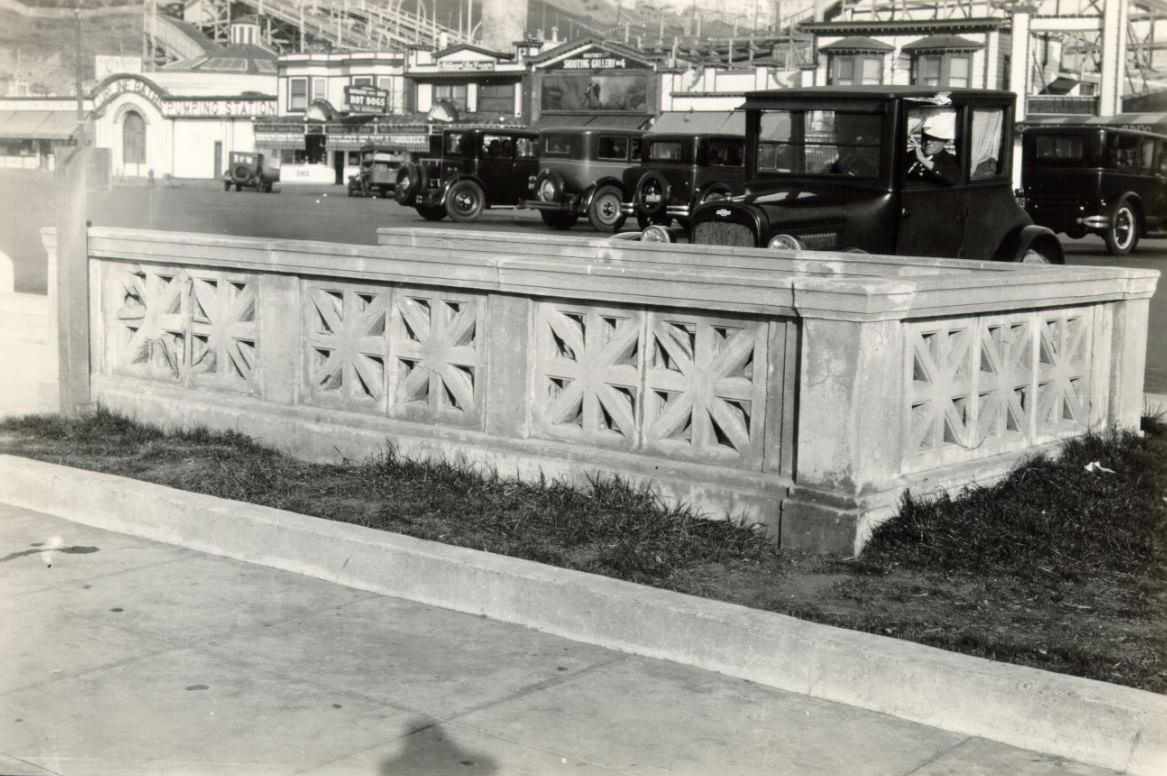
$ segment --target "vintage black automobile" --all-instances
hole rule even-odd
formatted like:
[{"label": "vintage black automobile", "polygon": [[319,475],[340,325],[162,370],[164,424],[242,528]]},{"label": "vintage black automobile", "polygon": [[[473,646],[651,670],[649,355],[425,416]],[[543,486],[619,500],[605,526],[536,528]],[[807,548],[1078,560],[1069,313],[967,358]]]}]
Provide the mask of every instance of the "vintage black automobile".
[{"label": "vintage black automobile", "polygon": [[568,229],[585,215],[591,227],[602,232],[614,232],[619,230],[625,219],[621,206],[627,195],[621,176],[626,168],[640,160],[642,131],[638,130],[594,128],[589,126],[581,129],[557,128],[540,131],[540,170],[523,205],[539,211],[545,223],[553,228]]},{"label": "vintage black automobile", "polygon": [[699,205],[690,216],[689,239],[697,243],[828,250],[854,250],[873,253],[1052,263],[1063,263],[1061,244],[1050,229],[1035,225],[1014,197],[1011,180],[1014,95],[1003,91],[960,89],[940,92],[928,87],[873,86],[754,92],[746,96],[746,166],[749,179],[746,193],[730,200]]},{"label": "vintage black automobile", "polygon": [[1081,125],[1027,127],[1022,136],[1022,194],[1026,209],[1035,222],[1076,239],[1092,232],[1103,237],[1111,255],[1130,254],[1143,236],[1162,236],[1167,230],[1167,136],[1118,126]]},{"label": "vintage black automobile", "polygon": [[399,168],[411,158],[407,147],[396,145],[365,144],[360,151],[360,170],[358,174],[350,177],[348,184],[348,195],[355,197],[388,197],[393,193]]},{"label": "vintage black automobile", "polygon": [[228,191],[233,187],[238,192],[245,188],[253,188],[261,192],[271,192],[280,178],[280,168],[277,162],[261,153],[232,151],[229,155],[228,169],[224,174],[224,190]]},{"label": "vintage black automobile", "polygon": [[684,224],[693,208],[702,203],[723,199],[741,192],[745,181],[744,154],[745,139],[739,135],[719,134],[648,134],[643,137],[641,164],[625,169],[622,179],[627,195],[621,207],[625,215],[634,215],[642,228],[649,224],[669,224],[675,219]]},{"label": "vintage black automobile", "polygon": [[450,129],[442,131],[440,143],[431,143],[431,154],[401,167],[396,178],[395,197],[400,204],[414,207],[426,220],[439,220],[448,214],[455,222],[475,221],[486,207],[519,207],[538,170],[537,146],[538,134],[532,131],[493,127]]}]

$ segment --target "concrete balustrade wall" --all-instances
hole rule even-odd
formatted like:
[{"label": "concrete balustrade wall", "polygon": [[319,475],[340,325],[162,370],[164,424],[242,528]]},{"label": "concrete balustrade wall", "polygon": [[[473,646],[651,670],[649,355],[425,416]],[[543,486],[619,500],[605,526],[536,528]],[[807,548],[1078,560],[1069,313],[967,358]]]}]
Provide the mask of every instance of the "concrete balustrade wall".
[{"label": "concrete balustrade wall", "polygon": [[732,517],[762,523],[787,546],[848,554],[857,550],[875,522],[891,514],[905,489],[929,493],[994,480],[1025,456],[1091,430],[1136,428],[1140,419],[1148,304],[1158,273],[1114,268],[1073,268],[622,242],[544,234],[381,230],[377,247],[102,228],[88,229],[90,395],[99,404],[151,423],[236,430],[305,458],[363,458],[394,446],[405,455],[460,460],[519,477],[563,477],[583,485],[598,473],[652,483],[664,499],[687,501],[713,518]]}]

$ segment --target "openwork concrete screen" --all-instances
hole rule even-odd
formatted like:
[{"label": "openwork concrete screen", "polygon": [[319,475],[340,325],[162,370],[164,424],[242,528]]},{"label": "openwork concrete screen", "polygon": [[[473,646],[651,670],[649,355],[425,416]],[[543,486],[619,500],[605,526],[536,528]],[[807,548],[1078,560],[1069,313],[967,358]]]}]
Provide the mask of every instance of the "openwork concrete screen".
[{"label": "openwork concrete screen", "polygon": [[710,257],[701,246],[624,245],[585,239],[520,240],[501,234],[383,231],[379,247],[267,241],[124,230],[90,229],[92,388],[99,403],[152,422],[236,429],[305,457],[323,459],[372,455],[392,444],[408,455],[466,460],[520,476],[563,476],[581,483],[600,472],[653,483],[663,496],[692,502],[715,518],[732,515],[764,523],[788,544],[842,552],[852,551],[871,522],[889,513],[904,489],[948,488],[1002,474],[1019,456],[1083,431],[1136,425],[1139,418],[1147,305],[1156,275],[1132,270],[1072,269],[728,249]]}]

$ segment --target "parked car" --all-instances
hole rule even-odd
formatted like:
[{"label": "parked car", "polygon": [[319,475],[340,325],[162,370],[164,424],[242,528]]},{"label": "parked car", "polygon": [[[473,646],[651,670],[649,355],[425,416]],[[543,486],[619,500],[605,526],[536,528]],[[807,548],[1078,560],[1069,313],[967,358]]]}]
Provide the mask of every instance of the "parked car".
[{"label": "parked car", "polygon": [[350,176],[348,184],[348,196],[387,197],[394,191],[398,171],[401,165],[409,161],[410,157],[409,151],[404,146],[367,144],[361,148],[360,155],[360,172],[356,175]]},{"label": "parked car", "polygon": [[254,188],[261,192],[271,192],[280,178],[280,168],[277,160],[266,156],[262,153],[232,151],[229,155],[228,169],[224,175],[224,190],[228,192],[233,186],[238,193],[243,187]]},{"label": "parked car", "polygon": [[728,201],[699,205],[690,217],[689,238],[696,243],[804,249],[853,250],[873,253],[1052,263],[1063,263],[1062,247],[1052,230],[1035,224],[1014,197],[1011,181],[1014,95],[1003,91],[882,86],[753,92],[746,95],[746,164],[749,181],[745,194]]},{"label": "parked car", "polygon": [[726,198],[742,192],[745,179],[744,156],[744,138],[737,135],[715,134],[649,134],[643,137],[641,163],[625,170],[622,177],[626,196],[621,208],[625,215],[634,216],[641,227],[651,224],[669,224],[675,219],[684,224],[694,207],[702,203]]},{"label": "parked car", "polygon": [[1114,255],[1125,255],[1134,251],[1141,236],[1163,236],[1167,229],[1167,136],[1114,126],[1033,126],[1022,133],[1022,195],[1025,208],[1036,223],[1076,239],[1092,232],[1103,237],[1109,252]]},{"label": "parked car", "polygon": [[538,209],[546,225],[559,229],[571,228],[581,217],[586,217],[593,228],[602,232],[617,232],[626,220],[621,205],[628,195],[622,177],[624,169],[640,160],[642,130],[608,129],[587,127],[580,129],[557,128],[544,130],[540,133],[539,154],[540,170],[523,206]]},{"label": "parked car", "polygon": [[431,144],[431,154],[401,167],[397,174],[395,196],[402,205],[415,207],[426,220],[439,220],[448,215],[457,222],[475,221],[486,207],[519,207],[538,171],[537,143],[538,135],[532,131],[497,128],[472,128],[443,130],[440,142]]}]

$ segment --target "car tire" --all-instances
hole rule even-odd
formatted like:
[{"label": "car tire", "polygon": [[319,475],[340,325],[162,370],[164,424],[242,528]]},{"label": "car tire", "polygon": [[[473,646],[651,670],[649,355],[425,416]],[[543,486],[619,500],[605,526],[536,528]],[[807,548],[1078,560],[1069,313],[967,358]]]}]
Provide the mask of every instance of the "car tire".
[{"label": "car tire", "polygon": [[1122,256],[1132,253],[1139,242],[1140,222],[1135,208],[1129,200],[1125,199],[1118,202],[1111,215],[1104,237],[1107,249],[1111,255]]},{"label": "car tire", "polygon": [[242,189],[242,184],[238,182],[234,184],[234,187],[236,192],[240,192]]},{"label": "car tire", "polygon": [[[647,215],[652,223],[661,221],[666,213],[670,187],[665,177],[659,171],[651,170],[641,176],[637,182],[634,190],[633,199],[637,213]],[[659,193],[660,198],[658,202],[648,202],[647,198],[654,192]]]},{"label": "car tire", "polygon": [[233,177],[236,179],[248,179],[251,177],[249,169],[247,165],[236,165],[233,171]]},{"label": "car tire", "polygon": [[232,186],[232,182],[229,180],[224,182],[224,191],[226,192],[230,191]]},{"label": "car tire", "polygon": [[618,231],[623,225],[625,218],[621,211],[622,197],[620,190],[614,186],[608,185],[602,187],[595,192],[588,207],[587,214],[588,220],[593,229],[600,232],[611,233]]},{"label": "car tire", "polygon": [[420,188],[421,182],[421,171],[419,166],[413,163],[407,163],[401,167],[396,178],[394,195],[399,204],[406,205],[411,205]]},{"label": "car tire", "polygon": [[544,169],[537,176],[534,189],[534,198],[541,202],[553,203],[561,201],[564,190],[564,182],[562,177],[556,170]]},{"label": "car tire", "polygon": [[452,220],[462,223],[475,221],[481,214],[485,206],[485,196],[481,187],[474,180],[463,179],[452,184],[446,196],[446,211]]},{"label": "car tire", "polygon": [[417,205],[415,209],[425,220],[435,222],[444,219],[447,214],[445,209],[441,206],[431,206]]},{"label": "car tire", "polygon": [[553,229],[560,230],[565,230],[569,229],[577,223],[579,216],[571,213],[556,211],[541,210],[540,213],[542,219],[545,224]]},{"label": "car tire", "polygon": [[1034,248],[1028,248],[1021,256],[1018,260],[1018,263],[1029,264],[1053,264],[1054,262],[1047,256],[1039,250]]}]

